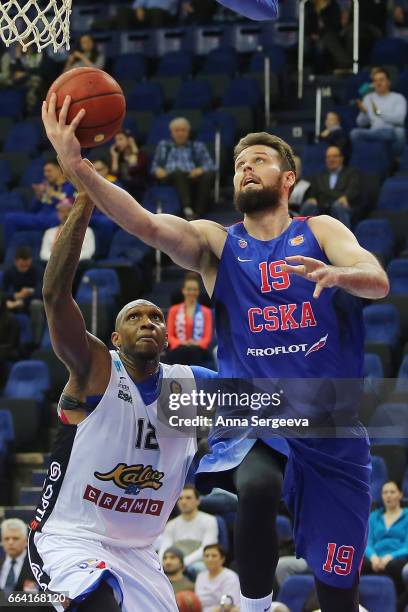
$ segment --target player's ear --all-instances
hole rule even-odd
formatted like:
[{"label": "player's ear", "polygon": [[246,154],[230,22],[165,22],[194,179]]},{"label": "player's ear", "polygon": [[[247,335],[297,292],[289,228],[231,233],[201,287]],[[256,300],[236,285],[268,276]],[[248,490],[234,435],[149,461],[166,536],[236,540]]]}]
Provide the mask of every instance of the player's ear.
[{"label": "player's ear", "polygon": [[290,189],[296,182],[296,176],[294,172],[293,171],[289,171],[287,172],[286,173],[285,182],[285,186]]},{"label": "player's ear", "polygon": [[115,332],[112,333],[111,338],[112,344],[116,347],[114,348],[120,349],[120,337],[119,333],[115,331]]}]

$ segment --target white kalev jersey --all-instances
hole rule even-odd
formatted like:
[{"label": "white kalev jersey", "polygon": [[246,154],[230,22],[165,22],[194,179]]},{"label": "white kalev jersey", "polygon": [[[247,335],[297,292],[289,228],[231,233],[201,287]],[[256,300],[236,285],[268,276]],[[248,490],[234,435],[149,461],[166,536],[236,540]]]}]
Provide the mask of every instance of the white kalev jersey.
[{"label": "white kalev jersey", "polygon": [[[115,351],[111,351],[112,363],[110,382],[100,402],[91,414],[78,425],[61,425],[52,456],[49,470],[43,486],[42,497],[30,526],[33,531],[64,536],[80,537],[123,547],[143,547],[152,544],[163,529],[184,485],[187,473],[197,449],[196,437],[162,435],[163,426],[157,432],[157,401],[146,407],[138,390]],[[172,384],[180,388],[180,381],[195,388],[194,374],[188,366],[161,364],[163,375],[161,397]]]}]

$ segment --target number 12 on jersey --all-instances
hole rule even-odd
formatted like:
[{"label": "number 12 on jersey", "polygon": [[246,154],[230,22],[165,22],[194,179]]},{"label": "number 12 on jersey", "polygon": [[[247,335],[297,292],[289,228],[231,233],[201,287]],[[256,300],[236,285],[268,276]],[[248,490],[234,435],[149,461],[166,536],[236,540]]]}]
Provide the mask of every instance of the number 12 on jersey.
[{"label": "number 12 on jersey", "polygon": [[156,437],[156,431],[154,426],[148,421],[147,426],[144,418],[139,418],[137,421],[137,428],[135,448],[137,449],[152,450],[159,450],[159,446]]}]

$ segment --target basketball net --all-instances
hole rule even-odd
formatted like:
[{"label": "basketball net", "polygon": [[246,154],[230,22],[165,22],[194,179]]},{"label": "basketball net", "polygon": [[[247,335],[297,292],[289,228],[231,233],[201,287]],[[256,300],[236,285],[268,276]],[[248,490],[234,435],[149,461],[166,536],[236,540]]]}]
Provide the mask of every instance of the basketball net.
[{"label": "basketball net", "polygon": [[16,42],[21,43],[24,51],[32,45],[36,45],[38,52],[52,44],[54,52],[64,46],[69,50],[70,19],[72,0],[8,0],[4,1],[0,0],[0,38],[7,47]]}]

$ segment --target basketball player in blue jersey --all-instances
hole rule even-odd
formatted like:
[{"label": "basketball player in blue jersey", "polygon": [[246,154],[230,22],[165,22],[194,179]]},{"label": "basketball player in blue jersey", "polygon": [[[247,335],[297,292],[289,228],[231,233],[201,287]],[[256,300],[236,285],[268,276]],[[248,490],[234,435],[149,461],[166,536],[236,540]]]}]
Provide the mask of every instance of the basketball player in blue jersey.
[{"label": "basketball player in blue jersey", "polygon": [[93,205],[84,192],[78,195],[72,211],[54,247],[45,272],[43,294],[52,344],[56,353],[69,370],[69,380],[60,399],[58,411],[61,422],[40,501],[30,526],[29,555],[32,570],[42,589],[57,593],[66,592],[70,601],[69,608],[56,605],[57,610],[104,612],[178,612],[173,590],[161,567],[152,543],[162,532],[185,483],[186,475],[197,448],[196,440],[191,437],[169,437],[161,428],[157,429],[158,402],[166,401],[167,380],[175,379],[195,388],[195,378],[214,377],[217,373],[201,368],[160,364],[159,358],[168,340],[163,312],[151,302],[139,299],[126,305],[118,314],[112,341],[117,350],[111,351],[97,338],[87,332],[82,315],[72,296],[72,286]]},{"label": "basketball player in blue jersey", "polygon": [[[251,134],[241,140],[235,150],[235,203],[244,214],[244,222],[228,228],[207,220],[189,222],[171,215],[156,215],[145,210],[127,193],[100,177],[81,156],[80,147],[74,133],[85,111],[80,111],[69,127],[65,124],[70,101],[67,97],[57,122],[54,97],[43,108],[43,120],[50,140],[69,172],[82,181],[87,192],[99,208],[125,229],[153,247],[163,250],[180,266],[200,272],[207,290],[215,304],[220,376],[225,377],[250,378],[358,378],[362,376],[363,350],[363,328],[359,298],[377,299],[385,296],[389,289],[388,279],[375,257],[361,247],[354,236],[344,225],[328,216],[291,219],[288,213],[288,199],[297,178],[292,150],[283,140],[266,133]],[[368,440],[364,429],[356,422],[350,439],[251,439],[245,435],[238,439],[211,440],[211,454],[203,459],[199,468],[199,477],[238,492],[239,503],[234,538],[241,588],[241,611],[246,612],[264,612],[270,609],[272,585],[278,557],[278,543],[275,521],[282,492],[285,471],[285,497],[294,517],[296,552],[305,558],[314,575],[322,612],[357,612],[359,567],[364,553],[369,512],[371,467]]]}]

